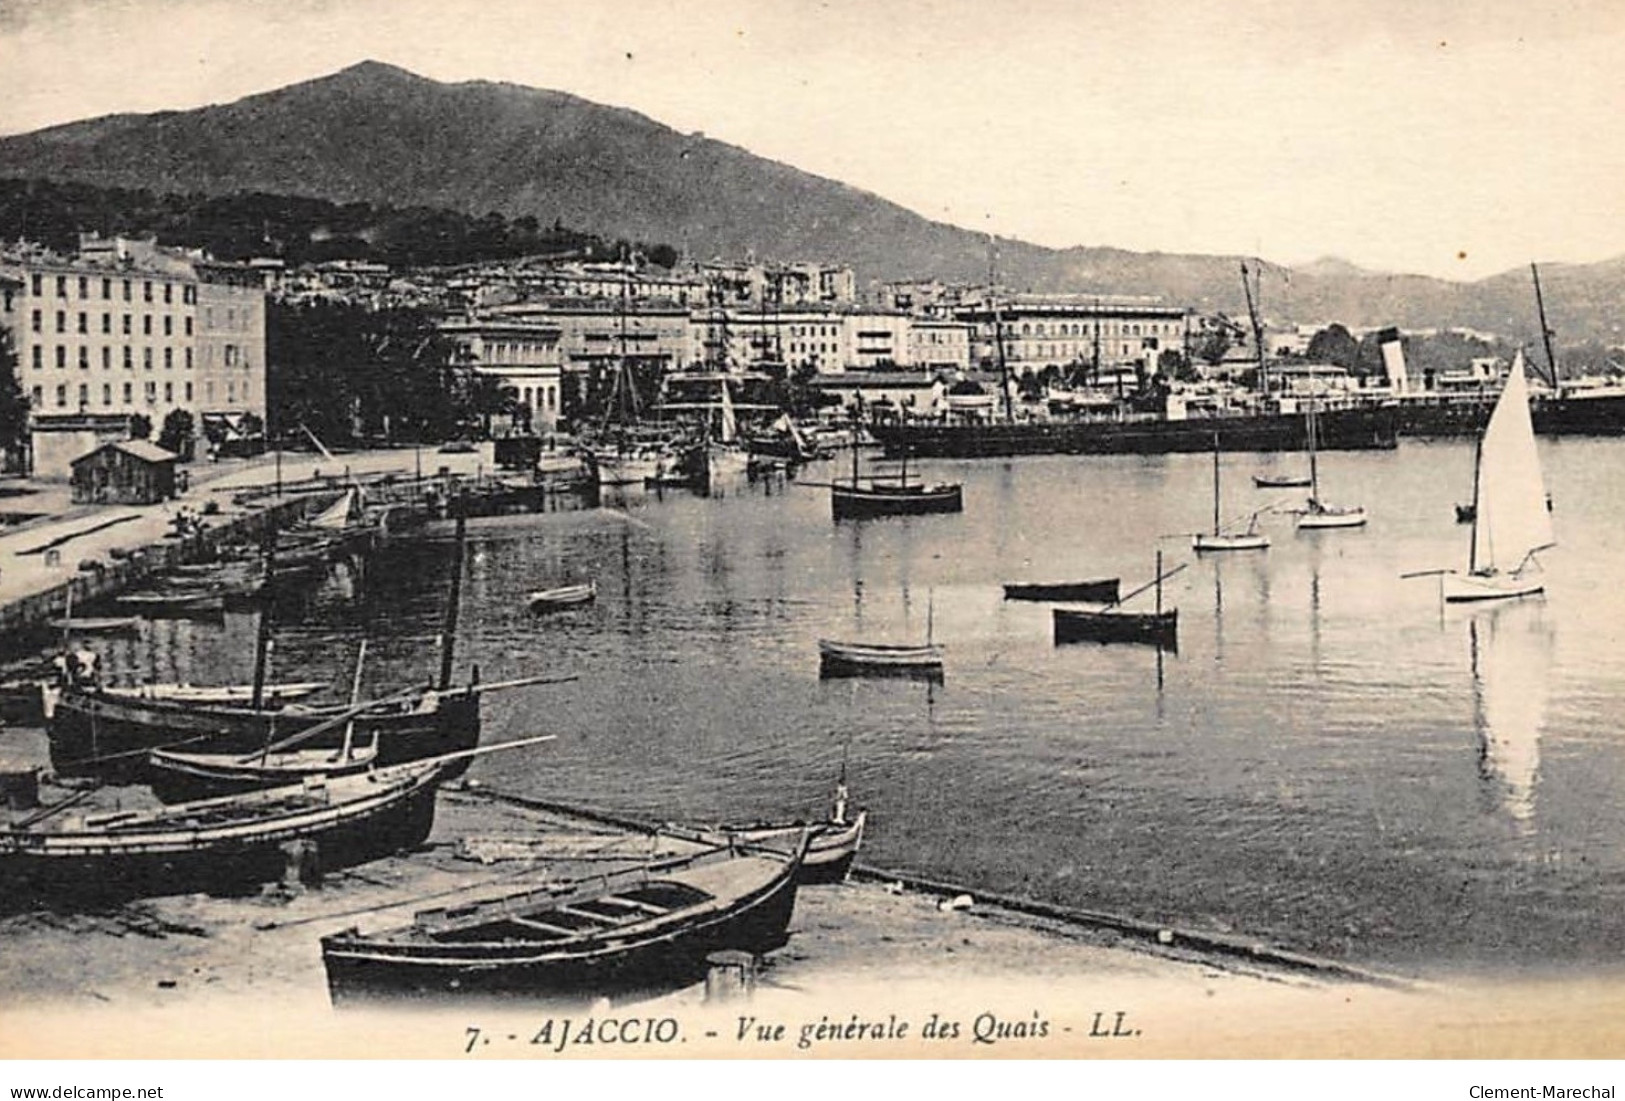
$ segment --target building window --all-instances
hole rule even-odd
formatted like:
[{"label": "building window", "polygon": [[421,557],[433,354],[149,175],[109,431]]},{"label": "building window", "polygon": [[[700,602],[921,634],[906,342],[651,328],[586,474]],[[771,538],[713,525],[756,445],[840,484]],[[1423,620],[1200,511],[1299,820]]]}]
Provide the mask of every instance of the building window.
[{"label": "building window", "polygon": [[143,314],[143,324],[142,329],[143,335],[148,336],[152,335],[152,318],[150,314]]},{"label": "building window", "polygon": [[66,315],[65,311],[58,310],[55,314],[55,332],[62,333],[66,332]]},{"label": "building window", "polygon": [[193,318],[188,315],[183,320],[183,325],[184,335],[189,337],[193,335]]},{"label": "building window", "polygon": [[157,399],[157,386],[156,382],[150,380],[145,383],[144,390],[145,399],[148,404],[155,404]]},{"label": "building window", "polygon": [[83,311],[79,311],[77,317],[77,331],[82,334],[88,333],[88,315]]},{"label": "building window", "polygon": [[101,296],[103,300],[110,300],[112,296],[112,281],[108,278],[103,278],[101,284]]},{"label": "building window", "polygon": [[173,348],[166,346],[163,350],[164,368],[168,370],[173,368]]},{"label": "building window", "polygon": [[193,369],[193,349],[187,346],[184,350],[184,365],[187,370]]},{"label": "building window", "polygon": [[111,406],[113,402],[112,384],[104,383],[102,387],[102,401],[104,406]]},{"label": "building window", "polygon": [[124,369],[129,370],[133,369],[132,354],[132,348],[127,345],[123,347],[122,360],[122,365]]},{"label": "building window", "polygon": [[172,303],[172,284],[165,282],[163,289],[163,302],[167,305]]},{"label": "building window", "polygon": [[36,370],[42,369],[43,364],[43,347],[35,344],[32,348],[32,367]]},{"label": "building window", "polygon": [[112,318],[111,313],[103,312],[101,316],[101,333],[110,335],[112,331]]},{"label": "building window", "polygon": [[101,349],[101,365],[103,370],[110,370],[111,366],[111,347],[104,345]]},{"label": "building window", "polygon": [[163,334],[167,337],[172,336],[173,330],[172,322],[173,320],[171,316],[166,314],[163,318]]},{"label": "building window", "polygon": [[150,303],[153,301],[153,285],[151,280],[143,281],[143,301]]},{"label": "building window", "polygon": [[131,404],[133,401],[133,392],[132,383],[126,381],[122,387],[122,400],[124,404]]},{"label": "building window", "polygon": [[193,384],[190,380],[184,383],[184,399],[187,403],[191,403],[193,399]]},{"label": "building window", "polygon": [[122,297],[124,301],[128,302],[132,300],[132,285],[130,280],[126,279],[122,281]]},{"label": "building window", "polygon": [[78,406],[82,409],[88,406],[89,402],[89,389],[87,384],[80,384],[78,387]]},{"label": "building window", "polygon": [[43,292],[42,285],[42,276],[39,274],[32,274],[31,279],[31,294],[35,296],[42,296]]},{"label": "building window", "polygon": [[66,298],[68,295],[68,281],[66,276],[58,276],[56,280],[56,293],[58,297]]},{"label": "building window", "polygon": [[64,369],[66,365],[66,347],[58,344],[55,348],[55,364],[58,369]]},{"label": "building window", "polygon": [[80,299],[89,298],[88,279],[85,275],[78,278],[78,295]]},{"label": "building window", "polygon": [[39,408],[43,403],[43,391],[41,386],[36,385],[31,388],[30,395],[30,403],[32,408]]},{"label": "building window", "polygon": [[78,365],[81,370],[89,370],[89,362],[88,347],[80,346],[78,350]]},{"label": "building window", "polygon": [[237,365],[237,346],[228,343],[224,348],[224,365],[229,368]]},{"label": "building window", "polygon": [[164,400],[166,404],[173,404],[173,383],[169,382],[164,382]]},{"label": "building window", "polygon": [[56,405],[59,407],[66,407],[67,403],[67,388],[65,384],[58,384],[55,389]]},{"label": "building window", "polygon": [[38,309],[34,309],[31,314],[31,327],[33,332],[38,333],[42,331],[42,311]]},{"label": "building window", "polygon": [[150,371],[153,367],[153,349],[149,346],[143,348],[142,353],[143,369]]}]

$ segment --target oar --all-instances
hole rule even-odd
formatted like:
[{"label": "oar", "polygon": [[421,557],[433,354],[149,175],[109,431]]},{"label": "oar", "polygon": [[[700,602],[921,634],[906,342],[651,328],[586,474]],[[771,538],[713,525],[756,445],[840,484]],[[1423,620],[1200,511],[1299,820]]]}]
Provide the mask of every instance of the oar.
[{"label": "oar", "polygon": [[420,695],[430,690],[427,686],[415,686],[390,696],[365,702],[346,709],[314,725],[238,759],[238,764],[248,764],[259,758],[272,752],[278,752],[342,725],[359,715],[378,708],[405,701],[416,695]]},{"label": "oar", "polygon": [[1399,575],[1400,579],[1410,579],[1451,574],[1455,574],[1457,570],[1446,568],[1425,570],[1403,573]]},{"label": "oar", "polygon": [[25,830],[49,818],[82,802],[102,786],[98,784],[83,789],[56,803],[41,809],[21,820],[12,824],[9,828],[14,831]]},{"label": "oar", "polygon": [[1181,564],[1133,590],[1125,596],[1119,598],[1115,603],[1120,605],[1150,589],[1161,582],[1175,575],[1186,567],[1188,563]]},{"label": "oar", "polygon": [[553,684],[573,682],[579,679],[579,674],[572,673],[560,675],[537,675],[496,682],[474,684],[462,689],[450,690],[479,694],[541,684]]},{"label": "oar", "polygon": [[403,771],[429,764],[438,764],[526,746],[556,740],[557,735],[534,736],[486,746],[480,746],[402,763],[380,771],[398,770]]}]

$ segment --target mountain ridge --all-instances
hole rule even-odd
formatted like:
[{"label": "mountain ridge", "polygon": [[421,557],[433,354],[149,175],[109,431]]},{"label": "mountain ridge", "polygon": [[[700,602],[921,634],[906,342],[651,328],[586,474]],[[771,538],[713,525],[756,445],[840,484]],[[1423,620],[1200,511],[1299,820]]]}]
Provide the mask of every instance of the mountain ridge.
[{"label": "mountain ridge", "polygon": [[[935,221],[868,191],[768,159],[701,133],[685,134],[631,108],[601,105],[569,93],[489,80],[441,83],[387,62],[367,59],[333,73],[222,103],[186,110],[108,115],[0,138],[0,174],[161,191],[215,194],[255,191],[355,202],[441,206],[475,215],[531,216],[611,237],[668,242],[692,254],[848,263],[866,280],[922,278],[977,284],[986,277],[987,239],[983,234]],[[1324,257],[1296,268],[1262,262],[1261,311],[1274,322],[1488,328],[1523,340],[1539,334],[1527,273],[1515,269],[1470,282],[1367,271],[1338,258]],[[997,242],[999,281],[1014,288],[1087,294],[1154,294],[1204,310],[1244,315],[1238,256],[1138,252],[1106,246],[1052,248],[1001,237]],[[1588,265],[1551,265],[1542,271],[1552,323],[1567,339],[1621,340],[1615,305],[1625,297],[1625,257]]]}]

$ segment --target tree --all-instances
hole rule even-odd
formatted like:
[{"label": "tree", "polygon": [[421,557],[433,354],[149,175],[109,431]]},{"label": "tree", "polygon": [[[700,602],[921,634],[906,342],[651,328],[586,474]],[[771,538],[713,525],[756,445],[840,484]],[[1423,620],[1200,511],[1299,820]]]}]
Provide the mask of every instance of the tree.
[{"label": "tree", "polygon": [[177,408],[170,411],[165,417],[157,442],[159,446],[188,460],[192,457],[193,447],[194,420],[191,413],[185,409]]},{"label": "tree", "polygon": [[152,430],[152,423],[150,417],[142,413],[135,413],[130,416],[129,425],[130,439],[135,440],[144,440],[150,438]]},{"label": "tree", "polygon": [[1334,323],[1314,334],[1307,347],[1306,356],[1312,362],[1332,364],[1353,371],[1359,359],[1360,343],[1342,324]]},{"label": "tree", "polygon": [[1234,344],[1232,335],[1228,328],[1220,326],[1206,330],[1193,346],[1193,355],[1213,366],[1218,366],[1223,360]]},{"label": "tree", "polygon": [[8,330],[0,328],[0,452],[14,456],[20,449],[28,434],[29,402],[22,389],[17,377],[18,360]]}]

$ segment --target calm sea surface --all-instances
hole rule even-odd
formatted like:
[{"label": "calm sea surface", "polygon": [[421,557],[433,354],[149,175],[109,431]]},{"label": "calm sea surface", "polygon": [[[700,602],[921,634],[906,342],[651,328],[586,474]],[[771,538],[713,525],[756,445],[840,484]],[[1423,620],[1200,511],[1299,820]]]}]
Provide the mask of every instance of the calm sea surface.
[{"label": "calm sea surface", "polygon": [[[1193,927],[1250,934],[1289,947],[1424,973],[1577,971],[1620,966],[1625,942],[1625,570],[1625,442],[1542,441],[1560,547],[1545,554],[1548,596],[1492,609],[1442,608],[1435,579],[1400,581],[1403,571],[1465,564],[1469,527],[1454,523],[1452,503],[1470,498],[1472,443],[1407,443],[1396,452],[1323,455],[1323,496],[1371,511],[1365,530],[1296,534],[1289,515],[1266,516],[1270,550],[1192,560],[1184,534],[1211,523],[1211,457],[1067,457],[927,463],[923,473],[965,482],[963,515],[832,523],[826,489],[780,483],[743,484],[722,497],[632,492],[598,510],[471,522],[457,668],[477,662],[486,681],[538,672],[579,673],[578,683],[504,692],[486,700],[486,741],[552,731],[558,742],[478,762],[474,775],[495,787],[679,821],[782,817],[820,810],[845,759],[855,800],[872,811],[867,861],[1017,894]],[[275,677],[317,673],[347,686],[360,638],[371,638],[366,683],[380,693],[432,675],[452,541],[433,534],[387,548],[360,579],[341,569],[276,636]],[[1170,566],[1188,561],[1163,594],[1181,612],[1177,655],[1141,646],[1053,645],[1048,605],[1003,602],[1000,582],[1121,575],[1125,591],[1150,578],[1159,545]],[[254,620],[233,615],[224,626],[156,625],[141,643],[108,643],[113,668],[141,675],[248,680]],[[817,638],[923,639],[928,631],[947,647],[945,683],[818,679]],[[1302,466],[1299,456],[1224,455],[1225,515],[1302,498],[1253,488],[1250,475]],[[527,613],[527,590],[591,578],[599,584],[597,604],[544,618]]]}]

